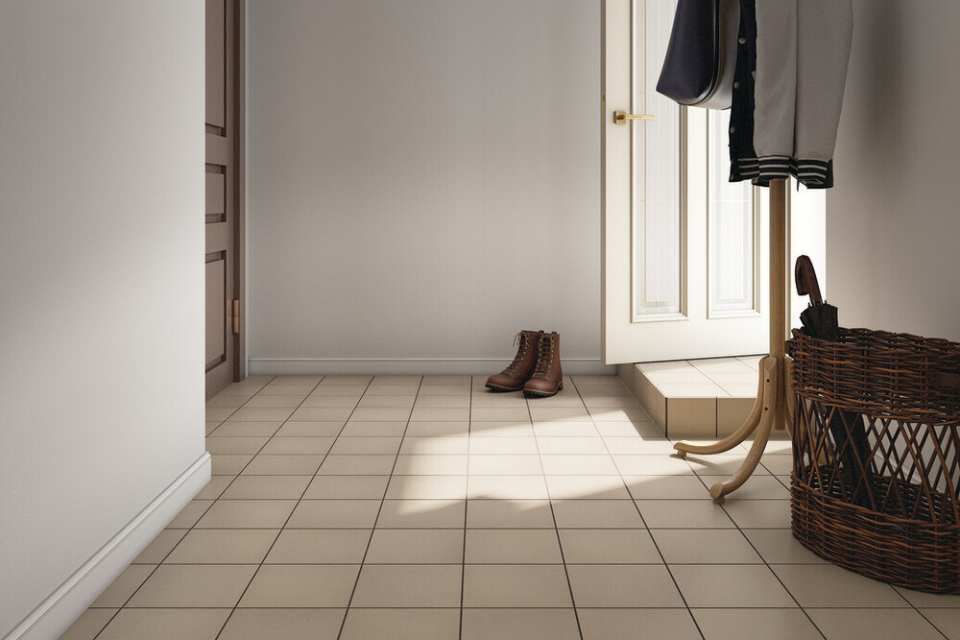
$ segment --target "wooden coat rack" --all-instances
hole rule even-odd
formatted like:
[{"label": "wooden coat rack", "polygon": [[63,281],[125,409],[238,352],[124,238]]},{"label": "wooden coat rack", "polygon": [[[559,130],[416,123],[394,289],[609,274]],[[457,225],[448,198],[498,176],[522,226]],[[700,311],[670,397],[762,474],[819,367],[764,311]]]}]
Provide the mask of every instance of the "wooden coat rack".
[{"label": "wooden coat rack", "polygon": [[769,354],[760,361],[758,390],[755,402],[743,425],[734,433],[710,445],[697,445],[681,442],[675,444],[676,455],[684,459],[688,454],[710,455],[729,451],[753,435],[753,442],[745,460],[733,477],[725,482],[718,482],[709,489],[715,502],[722,502],[725,496],[742,486],[752,474],[759,463],[773,429],[789,427],[791,415],[788,405],[792,404],[789,391],[791,367],[785,352],[787,293],[788,289],[789,255],[787,251],[786,208],[786,179],[776,179],[769,183],[769,249],[770,253],[769,268],[769,339],[770,343]]}]

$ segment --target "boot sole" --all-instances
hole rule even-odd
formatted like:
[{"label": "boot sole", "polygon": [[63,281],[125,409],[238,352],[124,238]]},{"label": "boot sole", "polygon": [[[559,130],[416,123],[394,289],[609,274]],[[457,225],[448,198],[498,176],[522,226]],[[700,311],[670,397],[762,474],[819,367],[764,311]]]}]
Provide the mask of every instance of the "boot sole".
[{"label": "boot sole", "polygon": [[558,393],[563,389],[563,385],[561,384],[556,391],[550,392],[534,391],[530,391],[524,390],[523,395],[526,397],[541,398],[545,398],[554,396]]},{"label": "boot sole", "polygon": [[492,391],[499,392],[512,392],[522,390],[523,386],[513,387],[509,387],[498,385],[491,384],[487,383],[486,388]]}]

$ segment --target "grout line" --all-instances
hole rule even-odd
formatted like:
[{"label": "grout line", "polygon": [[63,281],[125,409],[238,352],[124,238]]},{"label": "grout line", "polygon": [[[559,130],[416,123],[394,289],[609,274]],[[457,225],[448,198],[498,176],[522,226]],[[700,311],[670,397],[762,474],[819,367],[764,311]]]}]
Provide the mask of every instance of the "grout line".
[{"label": "grout line", "polygon": [[[256,578],[262,568],[267,557],[269,555],[293,514],[296,510],[317,474],[324,461],[328,455],[333,443],[327,450],[309,482],[307,482],[299,498],[290,512],[284,522],[278,530],[274,539],[264,554],[243,590],[221,626],[215,638],[219,638],[223,632],[238,607],[240,602]],[[281,424],[280,426],[257,453],[251,459],[237,475],[234,479],[239,478],[243,471],[260,453],[276,436],[276,435],[310,396],[316,389],[327,377],[322,375],[315,385],[310,390],[297,406]],[[233,481],[223,491],[228,490]]]},{"label": "grout line", "polygon": [[[414,398],[414,402],[411,406],[401,436],[400,444],[397,449],[389,475],[381,497],[379,506],[371,527],[370,532],[349,597],[348,601],[344,609],[344,615],[337,634],[337,640],[341,639],[352,604],[372,542],[379,518],[393,479],[393,473],[396,468],[403,442],[413,414],[423,383],[423,376],[420,376]],[[370,383],[371,385],[377,376],[373,376]]]},{"label": "grout line", "polygon": [[466,452],[466,484],[463,504],[464,508],[461,568],[461,579],[458,638],[462,640],[463,636],[464,601],[465,587],[467,531],[470,487],[471,430],[474,387],[474,375],[469,375],[469,388]]},{"label": "grout line", "polygon": [[[560,536],[554,509],[553,501],[543,463],[543,457],[537,436],[529,398],[524,397],[529,417],[531,428],[534,432],[534,440],[537,451],[537,456],[541,471],[541,478],[544,485],[553,523],[553,530],[556,538],[564,573],[566,580],[571,603],[580,639],[584,640],[583,631],[568,569],[562,542]],[[584,408],[584,412],[589,413],[578,391],[578,396]],[[591,415],[591,423],[596,428]],[[572,377],[569,384],[573,384]],[[561,381],[563,377],[561,373]]]},{"label": "grout line", "polygon": [[[662,565],[665,569],[670,577],[687,613],[700,636],[705,639],[705,635],[688,604],[687,600],[669,565],[668,565],[660,547],[655,538],[652,534],[630,490],[626,480],[620,472],[619,477],[622,484],[645,528],[653,545],[661,559]],[[606,441],[602,439],[604,447],[619,472],[621,468],[616,463],[614,456],[609,450]],[[578,395],[583,402],[582,395],[575,382],[571,380]],[[591,414],[591,420],[598,432],[596,423]]]},{"label": "grout line", "polygon": [[[124,609],[140,590],[152,577],[164,563],[164,560],[171,555],[176,548],[194,529],[199,522],[214,505],[217,499],[215,498],[208,504],[204,510],[196,520],[186,531],[180,539],[160,560],[153,568],[146,577],[120,606],[114,612],[100,630],[95,634],[91,640],[96,640],[112,622],[120,612]],[[216,431],[238,411],[245,406],[251,399],[277,377],[272,376],[267,380],[251,395],[240,405],[231,412],[213,431]],[[232,480],[218,495],[218,497],[232,484]],[[204,443],[207,436],[205,427],[205,432]],[[239,473],[233,478],[239,477]],[[266,446],[266,441],[263,445]]]}]

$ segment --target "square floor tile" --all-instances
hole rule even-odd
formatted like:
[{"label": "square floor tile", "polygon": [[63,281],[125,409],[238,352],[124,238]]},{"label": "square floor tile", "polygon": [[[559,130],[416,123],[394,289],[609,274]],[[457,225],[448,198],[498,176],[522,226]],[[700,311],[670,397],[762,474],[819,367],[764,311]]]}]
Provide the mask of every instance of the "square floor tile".
[{"label": "square floor tile", "polygon": [[230,613],[230,609],[124,609],[119,612],[98,637],[98,640],[127,640],[134,638],[141,640],[165,640],[171,638],[182,640],[214,640],[224,622]]},{"label": "square floor tile", "polygon": [[166,559],[165,563],[184,564],[255,564],[262,560],[278,534],[278,530],[266,529],[194,529],[187,534]]},{"label": "square floor tile", "polygon": [[555,530],[550,529],[469,529],[466,533],[466,551],[465,562],[469,564],[558,564],[563,562]]},{"label": "square floor tile", "polygon": [[296,421],[339,421],[349,419],[355,410],[349,407],[332,407],[324,406],[320,407],[312,406],[301,406],[292,413],[292,415],[284,416],[291,420]]},{"label": "square floor tile", "polygon": [[344,615],[343,609],[239,609],[233,612],[218,640],[336,640]]},{"label": "square floor tile", "polygon": [[438,436],[405,437],[400,448],[400,453],[408,455],[451,454],[467,454],[468,450],[469,440],[466,434],[459,434],[446,436],[442,435]]},{"label": "square floor tile", "polygon": [[273,455],[262,453],[254,457],[243,471],[241,475],[293,475],[310,476],[314,475],[325,457],[322,455]]},{"label": "square floor tile", "polygon": [[[399,408],[406,409],[407,414],[412,407],[417,397],[409,395],[372,395],[363,397],[358,404],[358,409],[379,408],[390,408],[395,409]],[[406,413],[399,418],[395,419],[406,419]]]},{"label": "square floor tile", "polygon": [[203,501],[216,499],[223,493],[227,486],[231,484],[234,479],[233,476],[213,476],[210,481],[195,497],[195,500]]},{"label": "square floor tile", "polygon": [[580,640],[575,611],[570,608],[556,609],[511,609],[466,609],[463,613],[463,640]]},{"label": "square floor tile", "polygon": [[392,471],[395,459],[395,455],[328,455],[319,469],[318,475],[389,475]]},{"label": "square floor tile", "polygon": [[463,455],[401,455],[397,457],[394,475],[467,475],[467,456]]},{"label": "square floor tile", "polygon": [[765,561],[771,564],[824,564],[828,562],[806,548],[794,538],[791,529],[746,529],[742,531],[758,551]]},{"label": "square floor tile", "polygon": [[465,500],[384,500],[377,523],[377,528],[449,528],[462,529],[464,525]]},{"label": "square floor tile", "polygon": [[88,609],[80,615],[60,638],[60,640],[93,640],[116,613],[117,609]]},{"label": "square floor tile", "polygon": [[230,437],[208,436],[206,439],[206,447],[209,452],[213,454],[248,454],[258,452],[268,440],[267,436],[249,437]]},{"label": "square floor tile", "polygon": [[411,406],[399,407],[365,407],[361,405],[354,409],[351,415],[351,419],[363,421],[405,421],[409,418],[411,411]]},{"label": "square floor tile", "polygon": [[814,622],[824,633],[828,640],[860,640],[867,637],[873,640],[942,640],[942,637],[930,623],[914,610],[864,609],[809,609],[808,612]]},{"label": "square floor tile", "polygon": [[422,565],[365,565],[362,570],[353,600],[352,607],[458,607],[460,603],[461,573],[461,565]]},{"label": "square floor tile", "polygon": [[230,418],[233,421],[283,421],[290,417],[295,409],[280,407],[244,407],[236,411]]},{"label": "square floor tile", "polygon": [[763,561],[740,531],[730,529],[718,530],[696,529],[658,529],[651,532],[668,564],[759,564]]},{"label": "square floor tile", "polygon": [[549,502],[544,499],[536,500],[516,499],[479,499],[467,501],[467,527],[472,528],[548,528],[553,529],[555,525]]},{"label": "square floor tile", "polygon": [[210,528],[215,529],[278,529],[283,526],[296,504],[296,500],[243,500],[231,501],[227,500],[215,502],[197,524],[197,528],[204,529]]},{"label": "square floor tile", "polygon": [[159,564],[180,541],[187,532],[182,529],[168,529],[161,531],[133,561],[132,564]]},{"label": "square floor tile", "polygon": [[727,502],[734,502],[742,500],[790,500],[790,492],[773,476],[753,475],[746,482],[746,483],[735,492],[727,497]]},{"label": "square floor tile", "polygon": [[671,565],[671,570],[690,607],[791,608],[797,605],[780,583],[770,569],[763,565]]},{"label": "square floor tile", "polygon": [[185,529],[190,528],[196,524],[213,502],[209,500],[201,500],[195,499],[188,503],[175,517],[168,525],[167,529]]},{"label": "square floor tile", "polygon": [[424,421],[451,421],[468,420],[470,417],[470,411],[468,407],[434,407],[417,405],[413,410],[411,416],[411,420]]},{"label": "square floor tile", "polygon": [[237,436],[244,437],[265,436],[272,436],[278,431],[283,423],[282,421],[254,421],[236,422],[231,420],[224,423],[218,427],[215,433],[216,436],[228,436],[232,437]]},{"label": "square floor tile", "polygon": [[352,608],[348,613],[341,640],[455,640],[459,639],[460,622],[459,611],[447,609],[362,609]]},{"label": "square floor tile", "polygon": [[463,607],[572,607],[568,585],[563,565],[465,565]]},{"label": "square floor tile", "polygon": [[592,421],[537,421],[534,425],[533,430],[537,438],[558,437],[595,437],[599,436],[599,432]]},{"label": "square floor tile", "polygon": [[258,395],[250,399],[245,406],[250,407],[267,407],[296,408],[302,401],[304,396],[302,393],[294,395]]},{"label": "square floor tile", "polygon": [[921,611],[924,616],[951,640],[960,640],[960,609],[922,609]]},{"label": "square floor tile", "polygon": [[223,495],[222,499],[229,500],[299,499],[302,495],[311,479],[310,476],[241,476],[236,478]]},{"label": "square floor tile", "polygon": [[[522,475],[532,475],[539,476],[543,475],[540,457],[536,455],[522,455],[511,454],[507,455],[470,455],[469,475],[492,475],[499,476]],[[475,440],[511,441],[516,440],[526,441],[528,439],[512,438],[479,438]]]},{"label": "square floor tile", "polygon": [[938,594],[915,591],[899,587],[893,587],[897,592],[912,605],[918,608],[960,608],[960,595],[944,594]]},{"label": "square floor tile", "polygon": [[512,421],[516,420],[523,421],[529,421],[530,417],[526,406],[519,405],[506,407],[496,406],[474,406],[470,413],[470,419],[474,422],[493,422]]},{"label": "square floor tile", "polygon": [[578,612],[584,640],[623,640],[627,638],[644,638],[670,640],[701,640],[700,634],[687,609],[658,609],[654,608],[634,609],[595,609],[579,608]]},{"label": "square floor tile", "polygon": [[254,565],[161,565],[135,594],[128,605],[132,607],[231,607],[235,605],[258,567]]},{"label": "square floor tile", "polygon": [[463,531],[459,529],[378,529],[374,532],[365,561],[369,564],[432,564],[461,563],[463,556]]},{"label": "square floor tile", "polygon": [[471,500],[480,499],[516,499],[543,500],[548,498],[547,487],[543,476],[524,475],[494,476],[490,475],[471,475],[468,482],[468,495]]},{"label": "square floor tile", "polygon": [[275,455],[280,454],[297,454],[301,455],[318,454],[327,454],[335,439],[331,437],[273,437],[266,445],[263,449],[262,453]]},{"label": "square floor tile", "polygon": [[549,492],[550,498],[554,500],[579,499],[629,499],[629,495],[622,479],[618,476],[547,476],[546,481]]},{"label": "square floor tile", "polygon": [[380,506],[380,500],[303,500],[295,509],[287,525],[290,528],[362,528],[369,529],[373,528]]},{"label": "square floor tile", "polygon": [[212,476],[234,475],[240,473],[253,457],[253,454],[211,454]]},{"label": "square floor tile", "polygon": [[623,475],[638,476],[693,475],[692,466],[685,460],[673,457],[660,455],[626,455],[618,454],[613,456],[616,465]]},{"label": "square floor tile", "polygon": [[782,529],[791,527],[790,500],[728,500],[723,504],[723,509],[737,525],[743,528],[775,528]]},{"label": "square floor tile", "polygon": [[594,607],[598,608],[619,607],[678,607],[683,606],[682,600],[664,565],[571,565],[567,566],[575,602],[578,607]]},{"label": "square floor tile", "polygon": [[360,567],[356,565],[265,565],[260,568],[240,602],[240,607],[346,607]]},{"label": "square floor tile", "polygon": [[467,488],[467,476],[392,476],[385,496],[389,499],[465,499]]},{"label": "square floor tile", "polygon": [[478,438],[490,438],[499,437],[510,438],[515,437],[526,438],[530,438],[534,437],[534,430],[529,420],[498,420],[496,421],[473,421],[470,426],[470,434],[471,440]]},{"label": "square floor tile", "polygon": [[652,529],[657,528],[675,529],[688,528],[703,528],[707,529],[734,528],[735,526],[722,508],[709,500],[640,500],[636,502],[648,527]]},{"label": "square floor tile", "polygon": [[[657,455],[668,456],[673,453],[673,443],[663,438],[651,438],[635,436],[605,436],[603,440],[607,449],[613,454],[632,455]],[[620,423],[599,423],[607,426]]]},{"label": "square floor tile", "polygon": [[[603,439],[599,437],[538,437],[535,442],[539,448],[539,452],[545,456],[562,455],[606,455],[608,451]],[[582,470],[576,473],[584,473]]]},{"label": "square floor tile", "polygon": [[629,500],[554,500],[553,508],[558,528],[585,528],[589,529],[610,528],[644,528],[644,524],[633,502]]},{"label": "square floor tile", "polygon": [[335,455],[354,454],[377,454],[392,455],[398,452],[401,442],[401,437],[340,437],[336,442],[330,452]]},{"label": "square floor tile", "polygon": [[709,499],[708,489],[697,476],[633,476],[625,475],[624,480],[633,498],[640,500],[650,499],[655,500],[696,500]]},{"label": "square floor tile", "polygon": [[457,436],[464,437],[468,434],[470,429],[468,421],[464,420],[458,421],[420,421],[412,420],[408,426],[405,435],[409,437],[452,437]]},{"label": "square floor tile", "polygon": [[707,640],[821,640],[820,634],[804,613],[798,609],[694,609],[693,614],[704,635]]},{"label": "square floor tile", "polygon": [[281,437],[335,437],[339,435],[345,424],[343,420],[337,421],[288,421],[276,432],[276,436]]},{"label": "square floor tile", "polygon": [[345,564],[362,562],[371,531],[364,529],[288,529],[281,532],[265,561],[268,564]]},{"label": "square floor tile", "polygon": [[836,566],[828,565],[775,565],[771,567],[789,591],[803,607],[883,607],[887,608],[908,607],[908,603],[889,585],[864,577]]},{"label": "square floor tile", "polygon": [[545,475],[578,475],[582,476],[593,475],[620,475],[610,455],[542,455],[542,462]]},{"label": "square floor tile", "polygon": [[649,532],[643,529],[561,529],[559,533],[566,562],[572,564],[597,564],[601,563],[618,564],[647,563],[661,563],[662,559],[654,544]]},{"label": "square floor tile", "polygon": [[122,607],[130,597],[146,580],[155,569],[155,565],[130,565],[101,593],[91,606],[95,608],[115,608]]},{"label": "square floor tile", "polygon": [[389,476],[317,476],[310,484],[304,496],[305,499],[379,499],[383,497],[389,481]]}]

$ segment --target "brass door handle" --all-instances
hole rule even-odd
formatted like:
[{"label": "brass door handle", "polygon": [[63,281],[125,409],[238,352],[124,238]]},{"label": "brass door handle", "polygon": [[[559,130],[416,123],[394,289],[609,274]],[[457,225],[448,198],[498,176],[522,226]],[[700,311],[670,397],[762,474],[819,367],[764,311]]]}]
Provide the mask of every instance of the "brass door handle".
[{"label": "brass door handle", "polygon": [[625,124],[629,121],[637,120],[638,121],[643,121],[654,120],[656,116],[649,114],[633,114],[622,111],[614,111],[613,116],[613,122],[616,124]]}]

